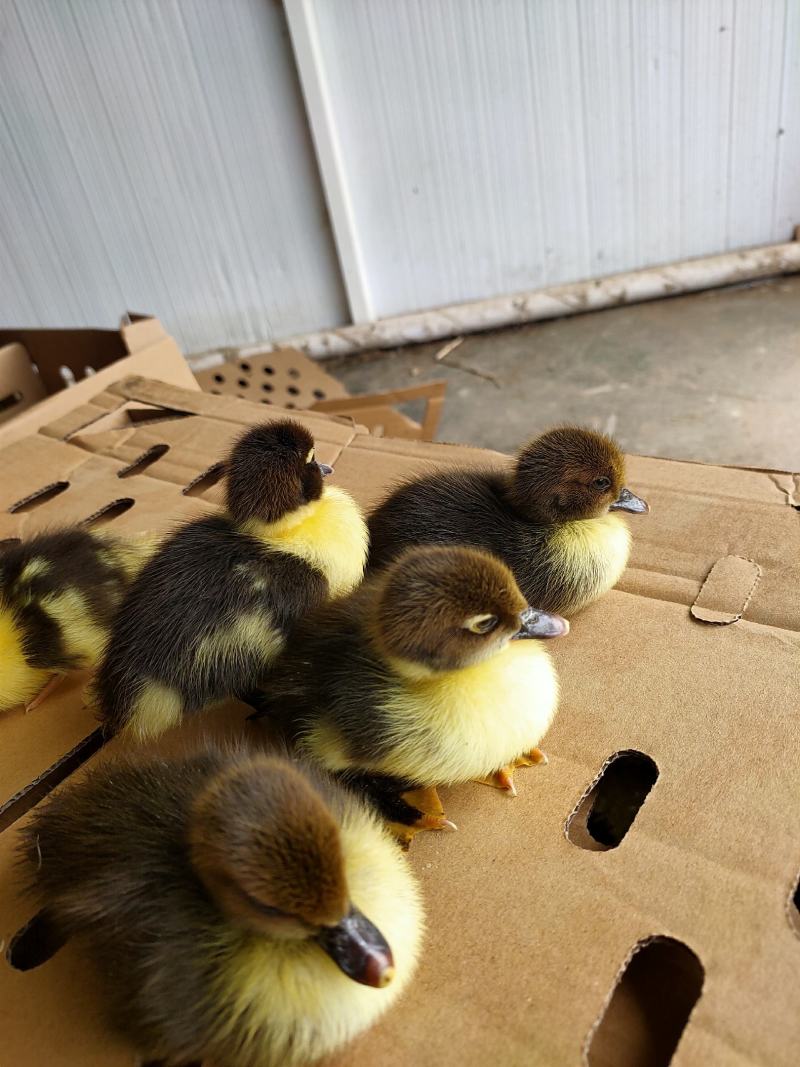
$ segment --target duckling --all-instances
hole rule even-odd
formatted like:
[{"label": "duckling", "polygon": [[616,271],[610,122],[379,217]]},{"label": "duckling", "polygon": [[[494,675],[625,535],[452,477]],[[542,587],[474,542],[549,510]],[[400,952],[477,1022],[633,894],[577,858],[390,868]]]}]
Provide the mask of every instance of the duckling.
[{"label": "duckling", "polygon": [[177,759],[120,757],[90,771],[84,780],[57,793],[36,813],[23,834],[23,853],[31,873],[31,887],[44,907],[37,918],[57,944],[74,935],[101,974],[110,1022],[147,1058],[172,1063],[211,1062],[229,1067],[290,1067],[315,1061],[367,1028],[397,999],[415,970],[424,922],[418,886],[400,850],[378,818],[359,798],[314,770],[267,753],[216,747],[207,743]]},{"label": "duckling", "polygon": [[307,620],[271,674],[265,704],[253,718],[264,716],[307,757],[348,778],[369,792],[405,842],[419,829],[453,829],[442,808],[435,787],[478,779],[514,793],[513,767],[545,762],[538,746],[556,711],[558,685],[552,661],[540,642],[527,639],[568,633],[567,620],[529,608],[509,569],[500,560],[480,551],[459,547],[428,547],[408,550],[348,598],[326,608]]},{"label": "duckling", "polygon": [[549,431],[522,448],[510,473],[466,469],[440,472],[409,481],[394,491],[369,517],[371,567],[384,566],[409,544],[467,544],[493,552],[509,565],[525,598],[543,610],[570,615],[603,595],[617,582],[625,568],[630,550],[630,532],[619,512],[648,512],[648,504],[624,487],[625,469],[624,456],[612,438],[590,430],[566,426]]},{"label": "duckling", "polygon": [[0,556],[0,712],[22,703],[30,710],[39,705],[68,671],[94,667],[100,658],[115,612],[126,589],[156,545],[149,536],[126,540],[76,527],[40,534],[6,547]]},{"label": "duckling", "polygon": [[234,695],[246,700],[300,618],[327,598],[347,594],[362,578],[369,541],[365,522],[356,503],[340,488],[323,488],[323,478],[332,468],[316,461],[313,436],[300,423],[282,419],[250,428],[234,446],[227,461],[226,500],[223,512],[187,523],[165,541],[131,587],[115,623],[106,653],[98,671],[95,698],[107,734],[123,730],[140,740],[157,735],[189,714]]}]

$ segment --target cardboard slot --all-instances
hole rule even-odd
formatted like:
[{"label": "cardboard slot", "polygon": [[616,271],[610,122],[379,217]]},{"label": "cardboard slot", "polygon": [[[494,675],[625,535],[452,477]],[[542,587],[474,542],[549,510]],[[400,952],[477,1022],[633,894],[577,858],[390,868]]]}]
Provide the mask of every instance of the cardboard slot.
[{"label": "cardboard slot", "polygon": [[617,847],[629,831],[641,807],[660,774],[656,764],[649,756],[637,751],[630,750],[613,754],[605,764],[598,777],[577,805],[566,826],[566,835],[573,844],[590,851],[606,851]]},{"label": "cardboard slot", "polygon": [[116,499],[90,515],[83,521],[82,525],[91,526],[95,526],[108,523],[133,507],[135,503],[135,499],[130,497]]},{"label": "cardboard slot", "polygon": [[22,395],[19,391],[15,391],[4,396],[0,397],[0,414],[14,406],[22,400]]},{"label": "cardboard slot", "polygon": [[15,537],[11,537],[0,540],[0,551],[1,551],[14,545],[21,543],[21,538]]},{"label": "cardboard slot", "polygon": [[220,461],[208,468],[189,483],[182,491],[183,495],[190,496],[199,496],[203,492],[216,484],[221,480],[225,473],[225,461]]},{"label": "cardboard slot", "polygon": [[670,937],[656,937],[638,943],[629,958],[598,1023],[590,1035],[585,1049],[584,1062],[589,1067],[666,1067],[671,1061],[693,1010],[702,993],[705,973],[699,958],[687,945]]},{"label": "cardboard slot", "polygon": [[148,449],[140,456],[117,473],[117,478],[123,478],[139,474],[153,464],[162,457],[169,451],[170,447],[167,443],[160,443],[152,446]]},{"label": "cardboard slot", "polygon": [[794,888],[788,907],[787,912],[790,925],[797,936],[800,937],[800,878]]},{"label": "cardboard slot", "polygon": [[13,514],[30,511],[52,499],[69,488],[70,483],[67,481],[56,481],[21,499],[9,507],[8,511]]},{"label": "cardboard slot", "polygon": [[16,794],[0,807],[0,832],[4,831],[38,803],[101,748],[104,743],[102,731],[99,727],[76,745],[28,786]]},{"label": "cardboard slot", "polygon": [[66,944],[67,938],[53,923],[46,911],[42,910],[32,917],[12,938],[6,956],[11,966],[18,971],[30,971],[40,966],[54,956],[56,952]]}]

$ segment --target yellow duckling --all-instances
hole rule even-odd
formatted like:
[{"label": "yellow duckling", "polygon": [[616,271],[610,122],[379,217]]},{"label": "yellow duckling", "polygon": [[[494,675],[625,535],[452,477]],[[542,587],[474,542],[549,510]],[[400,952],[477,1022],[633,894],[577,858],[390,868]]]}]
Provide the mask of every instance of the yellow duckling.
[{"label": "yellow duckling", "polygon": [[345,595],[362,580],[369,536],[357,504],[340,488],[323,488],[323,476],[332,469],[316,461],[312,434],[296,421],[280,420],[249,429],[235,445],[227,462],[226,503],[222,513],[190,522],[165,541],[130,589],[117,619],[97,677],[96,694],[100,717],[109,733],[124,729],[138,739],[157,735],[189,714],[231,696],[247,699],[284,644],[295,623],[326,599]]},{"label": "yellow duckling", "polygon": [[67,672],[94,667],[101,656],[116,609],[133,578],[154,549],[154,540],[142,537],[125,540],[77,527],[41,534],[4,548],[0,555],[0,711],[24,703],[29,710],[37,706]]},{"label": "yellow duckling", "polygon": [[423,921],[418,887],[402,854],[376,816],[358,798],[318,772],[273,756],[220,749],[206,745],[180,759],[116,760],[89,772],[84,780],[54,795],[33,817],[23,836],[32,885],[44,909],[29,929],[47,934],[55,948],[74,935],[101,974],[111,1022],[145,1058],[173,1063],[211,1062],[229,1067],[292,1067],[313,1062],[365,1030],[395,1002],[413,974],[419,950]]},{"label": "yellow duckling", "polygon": [[[545,761],[537,747],[555,715],[558,686],[553,665],[541,642],[529,638],[557,636],[569,631],[565,619],[529,608],[508,568],[498,559],[472,549],[453,547],[411,549],[345,600],[333,604],[309,618],[269,678],[263,709],[304,754],[334,772],[342,772],[370,791],[390,820],[418,829],[451,829],[432,787],[480,779],[513,792],[513,767]],[[400,801],[401,794],[419,789],[425,797],[419,804]]]},{"label": "yellow duckling", "polygon": [[497,554],[511,569],[527,601],[544,610],[572,614],[600,597],[615,585],[627,565],[632,537],[619,512],[648,512],[648,504],[625,487],[625,458],[613,439],[588,429],[566,426],[549,431],[522,448],[511,471],[461,470],[442,471],[410,481],[396,489],[370,516],[370,566],[379,568],[393,559],[407,546],[422,544],[465,544]]}]

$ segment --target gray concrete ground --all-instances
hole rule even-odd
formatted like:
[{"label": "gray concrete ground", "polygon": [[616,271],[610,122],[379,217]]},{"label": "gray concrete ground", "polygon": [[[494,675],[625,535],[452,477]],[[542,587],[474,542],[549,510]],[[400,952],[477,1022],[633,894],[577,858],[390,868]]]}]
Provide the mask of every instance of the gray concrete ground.
[{"label": "gray concrete ground", "polygon": [[800,277],[796,276],[467,336],[441,363],[434,360],[444,341],[338,359],[325,365],[355,393],[393,388],[436,377],[448,379],[448,393],[438,438],[513,451],[522,440],[555,423],[569,421],[612,432],[628,452],[710,462],[800,470]]}]

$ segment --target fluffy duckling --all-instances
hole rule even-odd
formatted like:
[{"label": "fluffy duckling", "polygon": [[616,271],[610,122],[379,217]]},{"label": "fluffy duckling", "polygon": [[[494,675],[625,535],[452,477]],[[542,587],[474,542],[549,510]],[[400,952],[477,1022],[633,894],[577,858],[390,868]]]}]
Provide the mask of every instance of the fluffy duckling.
[{"label": "fluffy duckling", "polygon": [[327,598],[345,595],[361,581],[369,537],[358,505],[340,488],[323,488],[323,476],[332,469],[316,461],[312,434],[297,422],[283,419],[249,429],[234,446],[227,461],[226,502],[222,513],[188,523],[167,539],[133,584],[120,611],[98,673],[95,695],[107,733],[124,729],[140,740],[157,734],[180,721],[183,716],[235,695],[247,700],[297,621]]},{"label": "fluffy duckling", "polygon": [[[413,830],[455,828],[444,816],[435,787],[478,779],[513,792],[513,767],[545,761],[537,747],[555,714],[558,686],[551,658],[536,638],[566,634],[569,624],[562,618],[530,609],[506,565],[485,553],[457,546],[411,549],[349,597],[308,618],[269,679],[267,702],[258,714],[266,714],[304,754],[331,771],[344,773],[370,792],[390,821]],[[406,841],[412,832],[395,827]]]},{"label": "fluffy duckling", "polygon": [[574,427],[562,427],[549,431],[522,448],[510,473],[472,470],[443,471],[410,481],[393,492],[370,516],[370,566],[383,566],[410,544],[467,544],[490,551],[508,563],[526,600],[544,610],[572,614],[607,592],[619,579],[628,561],[631,535],[619,512],[647,512],[648,504],[625,488],[625,459],[614,441],[601,433]]},{"label": "fluffy duckling", "polygon": [[91,771],[83,781],[56,794],[34,816],[24,833],[24,852],[31,870],[31,883],[44,908],[38,919],[58,943],[75,934],[103,976],[111,1023],[149,1059],[183,1064],[200,1060],[230,1067],[288,1067],[315,1061],[371,1025],[398,997],[415,969],[422,929],[422,911],[418,888],[402,854],[375,814],[350,792],[306,767],[272,756],[205,746],[180,759],[116,760]]},{"label": "fluffy duckling", "polygon": [[153,550],[155,542],[147,538],[124,540],[77,527],[41,534],[3,548],[0,561],[0,712],[22,703],[30,710],[38,705],[68,671],[94,667],[100,658],[118,604],[134,577]]}]

